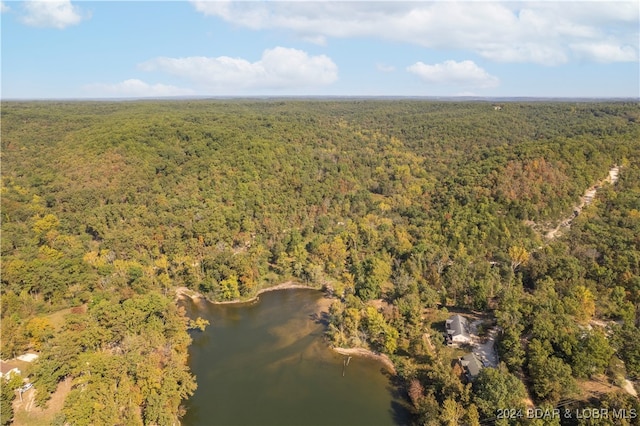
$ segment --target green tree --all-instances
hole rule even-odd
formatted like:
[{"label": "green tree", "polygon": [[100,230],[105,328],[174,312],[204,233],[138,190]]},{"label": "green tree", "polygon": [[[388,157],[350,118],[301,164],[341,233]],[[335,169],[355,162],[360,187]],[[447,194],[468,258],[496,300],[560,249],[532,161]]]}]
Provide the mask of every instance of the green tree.
[{"label": "green tree", "polygon": [[380,350],[390,354],[394,353],[397,348],[397,342],[399,335],[397,330],[386,322],[382,314],[378,310],[371,306],[366,307],[365,320],[366,329],[370,340],[378,350]]},{"label": "green tree", "polygon": [[25,350],[28,346],[28,340],[25,335],[23,326],[20,322],[20,317],[17,313],[10,316],[4,317],[0,323],[0,328],[2,332],[2,344],[0,348],[0,352],[3,358],[8,359],[13,358]]},{"label": "green tree", "polygon": [[542,342],[537,339],[533,339],[529,345],[529,355],[528,368],[532,383],[532,389],[535,396],[539,401],[545,401],[554,404],[558,402],[560,398],[569,396],[576,392],[576,385],[572,375],[571,367],[565,363],[562,359],[552,355],[552,349],[548,342]]},{"label": "green tree", "polygon": [[457,426],[464,415],[464,410],[462,406],[457,402],[453,399],[447,398],[443,403],[440,416],[444,425],[449,426]]},{"label": "green tree", "polygon": [[356,293],[362,300],[366,300],[376,299],[380,297],[383,285],[389,281],[392,271],[390,263],[387,257],[381,258],[373,257],[364,261],[356,271]]},{"label": "green tree", "polygon": [[574,374],[578,377],[585,378],[604,373],[609,364],[614,353],[614,349],[610,345],[607,338],[603,332],[594,330],[588,333],[580,339],[578,347],[576,348],[572,357],[572,369]]},{"label": "green tree", "polygon": [[639,329],[631,324],[624,324],[620,327],[614,328],[613,344],[614,344],[618,354],[625,363],[626,369],[630,376],[635,378],[640,377],[640,341],[636,338],[640,332]]},{"label": "green tree", "polygon": [[16,391],[22,384],[22,377],[17,374],[11,374],[8,379],[4,378],[0,380],[3,382],[0,391],[0,424],[3,426],[8,425],[12,423],[14,413],[12,404],[16,396]]},{"label": "green tree", "polygon": [[524,410],[524,404],[527,394],[523,383],[515,376],[509,372],[504,364],[500,364],[499,368],[483,368],[473,383],[473,399],[480,412],[486,417],[495,417],[496,407],[506,407]]}]

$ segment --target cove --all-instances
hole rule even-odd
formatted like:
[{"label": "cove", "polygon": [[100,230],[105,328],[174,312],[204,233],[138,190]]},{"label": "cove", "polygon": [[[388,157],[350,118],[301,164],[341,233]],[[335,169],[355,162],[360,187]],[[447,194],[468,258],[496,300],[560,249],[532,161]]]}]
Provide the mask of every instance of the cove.
[{"label": "cove", "polygon": [[193,396],[185,403],[186,411],[181,423],[186,426],[211,425],[392,425],[408,423],[409,417],[397,388],[393,386],[383,365],[378,361],[360,357],[352,357],[348,366],[344,367],[345,356],[336,353],[329,348],[323,338],[325,328],[320,310],[328,304],[321,292],[312,290],[281,290],[262,294],[257,302],[249,304],[217,305],[201,301],[195,302],[189,299],[182,302],[191,317],[200,316],[211,322],[204,332],[194,332],[189,354],[190,368],[197,378],[198,388]]}]

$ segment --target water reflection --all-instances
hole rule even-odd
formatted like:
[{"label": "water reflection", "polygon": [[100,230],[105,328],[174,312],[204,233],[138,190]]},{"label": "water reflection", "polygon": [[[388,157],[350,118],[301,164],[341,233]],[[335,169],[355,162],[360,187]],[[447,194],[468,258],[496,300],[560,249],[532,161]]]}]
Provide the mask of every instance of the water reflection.
[{"label": "water reflection", "polygon": [[352,358],[343,378],[343,356],[328,349],[322,337],[326,324],[318,308],[323,294],[312,290],[286,290],[262,294],[259,303],[244,305],[220,305],[184,303],[190,314],[202,316],[212,323],[204,333],[193,333],[194,341],[190,349],[190,366],[197,378],[198,390],[186,404],[187,411],[182,423],[188,426],[201,425],[390,425],[407,423],[407,414],[394,387],[378,362],[363,358]]}]

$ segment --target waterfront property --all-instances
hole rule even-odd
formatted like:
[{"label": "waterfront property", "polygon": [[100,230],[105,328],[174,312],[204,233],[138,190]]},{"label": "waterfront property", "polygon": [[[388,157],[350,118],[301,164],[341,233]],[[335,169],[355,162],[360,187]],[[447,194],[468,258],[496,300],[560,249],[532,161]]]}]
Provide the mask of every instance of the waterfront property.
[{"label": "waterfront property", "polygon": [[465,374],[467,381],[473,381],[478,375],[483,368],[482,364],[475,354],[471,353],[459,358],[458,362],[463,369]]},{"label": "waterfront property", "polygon": [[448,345],[452,345],[467,344],[471,343],[471,338],[468,320],[464,317],[460,315],[455,315],[446,320],[446,337]]}]

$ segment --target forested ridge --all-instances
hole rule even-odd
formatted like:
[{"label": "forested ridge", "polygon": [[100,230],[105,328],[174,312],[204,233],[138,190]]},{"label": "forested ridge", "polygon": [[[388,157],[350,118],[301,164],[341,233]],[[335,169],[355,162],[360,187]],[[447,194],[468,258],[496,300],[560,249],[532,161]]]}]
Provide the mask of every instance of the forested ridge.
[{"label": "forested ridge", "polygon": [[[41,354],[31,373],[39,402],[44,404],[59,382],[70,377],[74,385],[56,422],[75,424],[170,424],[180,417],[180,401],[192,394],[196,384],[186,365],[188,319],[172,300],[175,288],[183,285],[218,301],[249,298],[262,288],[291,280],[329,289],[337,298],[330,312],[329,338],[337,346],[365,346],[390,355],[408,389],[418,424],[477,424],[480,419],[495,421],[496,408],[522,407],[529,396],[536,405],[551,407],[570,395],[580,395],[579,381],[605,374],[612,381],[640,376],[640,109],[637,103],[505,103],[501,111],[484,102],[258,100],[254,101],[2,102],[2,358],[7,359],[31,350]],[[486,368],[472,385],[463,383],[449,364],[457,354],[439,341],[438,323],[448,308],[484,312],[501,329],[498,346],[503,364],[497,369]],[[620,166],[619,182],[601,187],[594,202],[582,211],[564,237],[549,242],[536,229],[553,226],[572,211],[585,189],[604,178],[614,164]],[[614,391],[589,402],[590,406],[639,408],[637,400]],[[74,308],[61,325],[52,324],[47,315],[65,308]],[[3,391],[2,424],[9,422],[6,401],[14,396]]]}]

